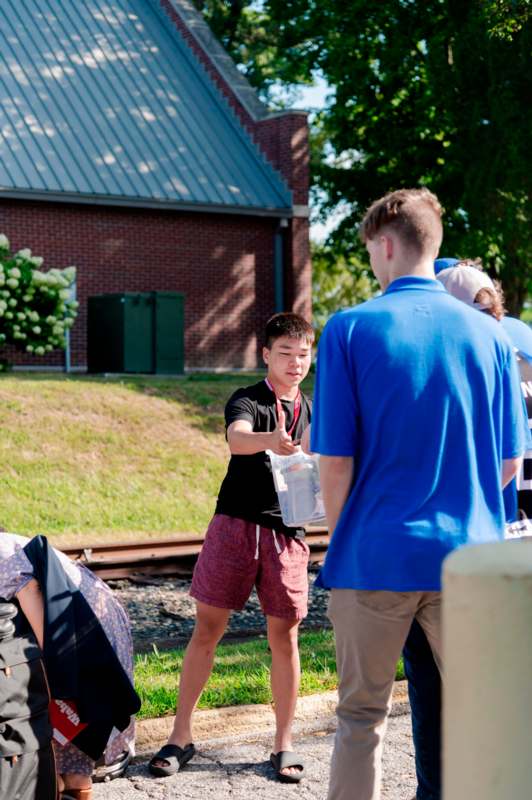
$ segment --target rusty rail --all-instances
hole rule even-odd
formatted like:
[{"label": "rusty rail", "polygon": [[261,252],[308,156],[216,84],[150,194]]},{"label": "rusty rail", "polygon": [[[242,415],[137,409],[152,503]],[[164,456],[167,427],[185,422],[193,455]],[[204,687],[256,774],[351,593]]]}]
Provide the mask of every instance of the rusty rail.
[{"label": "rusty rail", "polygon": [[[85,544],[69,547],[63,547],[62,551],[72,559],[81,562],[105,580],[128,578],[136,574],[153,575],[189,575],[203,544],[204,536],[186,535],[132,542],[122,542],[110,544]],[[326,528],[316,528],[307,529],[306,540],[309,545],[311,563],[322,563],[329,541],[329,536]]]}]

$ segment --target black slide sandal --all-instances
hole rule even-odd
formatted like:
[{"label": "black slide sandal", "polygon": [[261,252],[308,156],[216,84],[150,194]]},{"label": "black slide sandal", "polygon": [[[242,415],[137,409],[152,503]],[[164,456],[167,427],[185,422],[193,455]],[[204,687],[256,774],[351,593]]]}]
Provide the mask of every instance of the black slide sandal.
[{"label": "black slide sandal", "polygon": [[[305,774],[305,767],[303,759],[294,752],[290,751],[281,751],[277,754],[271,753],[270,757],[270,761],[275,771],[277,779],[281,782],[286,783],[299,783]],[[293,774],[283,774],[282,770],[290,767],[298,767],[300,772]]]},{"label": "black slide sandal", "polygon": [[[177,773],[194,755],[196,751],[194,745],[191,743],[182,748],[176,745],[168,744],[162,747],[153,757],[150,761],[148,767],[151,774],[157,777],[168,777]],[[168,762],[168,766],[159,766],[154,763],[159,760],[163,760]]]}]

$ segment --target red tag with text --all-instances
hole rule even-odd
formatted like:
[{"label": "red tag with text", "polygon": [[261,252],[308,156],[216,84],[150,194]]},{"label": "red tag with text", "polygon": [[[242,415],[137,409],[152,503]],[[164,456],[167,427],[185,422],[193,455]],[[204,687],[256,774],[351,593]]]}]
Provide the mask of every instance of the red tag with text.
[{"label": "red tag with text", "polygon": [[83,729],[87,727],[87,723],[81,723],[75,702],[68,700],[58,700],[54,699],[50,702],[49,709],[50,720],[53,728],[53,737],[59,744],[64,745],[73,740]]}]

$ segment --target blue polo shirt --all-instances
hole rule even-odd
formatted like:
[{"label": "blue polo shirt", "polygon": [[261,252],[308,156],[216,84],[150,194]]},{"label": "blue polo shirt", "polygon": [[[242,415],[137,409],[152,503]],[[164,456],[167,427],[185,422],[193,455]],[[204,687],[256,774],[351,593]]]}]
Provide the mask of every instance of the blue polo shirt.
[{"label": "blue polo shirt", "polygon": [[513,344],[529,361],[532,361],[532,328],[521,320],[511,317],[506,316],[502,318],[501,323]]},{"label": "blue polo shirt", "polygon": [[[512,317],[504,316],[500,323],[508,336],[514,348],[520,352],[520,357],[526,359],[532,364],[532,329],[525,323],[518,319]],[[506,520],[511,521],[518,519],[518,502],[516,480],[514,479],[505,489],[503,494]],[[528,414],[525,404],[524,409],[524,415],[525,425],[527,429],[527,443],[525,449],[529,450],[532,449],[532,441],[529,429]]]},{"label": "blue polo shirt", "polygon": [[441,563],[449,552],[463,544],[495,541],[503,538],[504,514],[501,481],[501,460],[518,456],[524,449],[519,378],[510,342],[496,321],[450,296],[439,281],[406,275],[394,281],[382,295],[355,308],[336,314],[327,324],[319,344],[312,429],[312,450],[326,456],[353,456],[356,469],[353,485],[333,536],[319,581],[322,586],[371,590],[440,590]]}]

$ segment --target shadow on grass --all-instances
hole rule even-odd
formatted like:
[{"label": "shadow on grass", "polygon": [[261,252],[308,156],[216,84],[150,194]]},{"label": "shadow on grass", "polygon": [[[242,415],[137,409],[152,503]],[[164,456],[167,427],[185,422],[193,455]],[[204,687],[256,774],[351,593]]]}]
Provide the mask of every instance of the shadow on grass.
[{"label": "shadow on grass", "polygon": [[[203,433],[223,435],[225,431],[224,416],[224,408],[229,398],[237,389],[254,384],[264,378],[265,373],[257,371],[252,373],[193,373],[182,376],[150,376],[130,374],[108,376],[88,374],[38,373],[12,372],[5,374],[5,378],[31,382],[55,382],[59,383],[78,382],[101,385],[118,385],[146,396],[178,403],[184,411],[188,424]],[[303,384],[303,390],[311,395],[313,380],[310,376]]]},{"label": "shadow on grass", "polygon": [[[134,377],[131,386],[146,395],[179,402],[187,416],[187,421],[195,428],[206,434],[225,434],[224,410],[226,403],[234,392],[240,388],[252,385],[263,379],[265,375],[265,371],[249,373],[192,373],[179,379],[156,376],[152,377]],[[312,395],[313,377],[309,376],[303,384],[302,388],[308,395]],[[125,381],[129,382],[131,376],[125,376]]]}]

